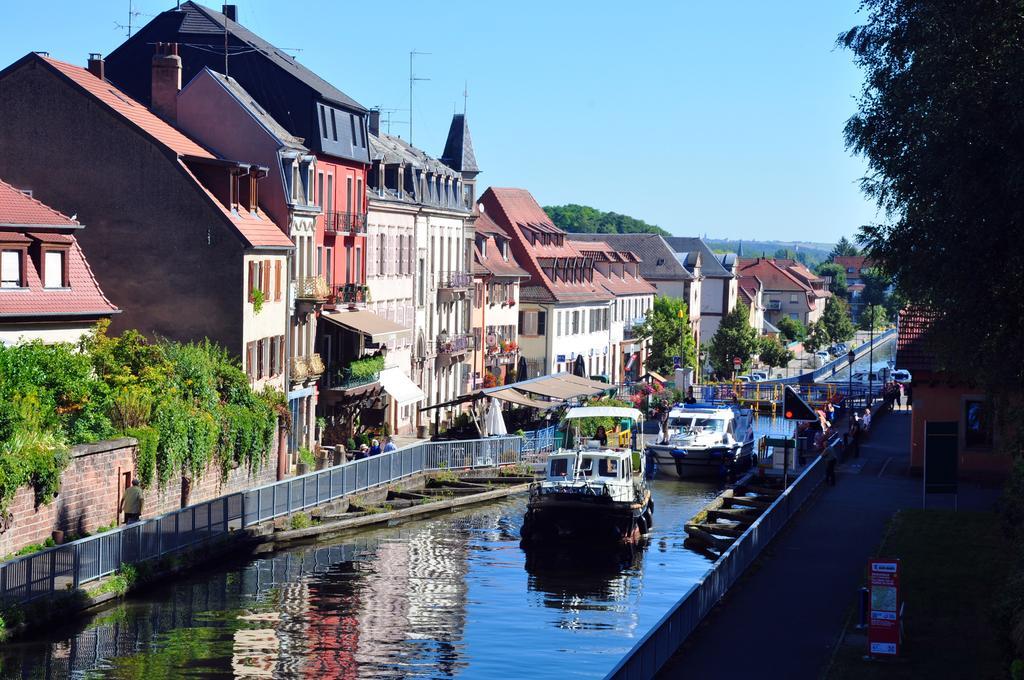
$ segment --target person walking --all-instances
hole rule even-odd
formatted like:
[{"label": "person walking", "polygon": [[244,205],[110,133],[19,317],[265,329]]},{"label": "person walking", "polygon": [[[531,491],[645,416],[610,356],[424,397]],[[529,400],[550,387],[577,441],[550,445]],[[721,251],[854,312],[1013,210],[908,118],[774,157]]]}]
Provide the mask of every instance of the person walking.
[{"label": "person walking", "polygon": [[386,453],[391,452],[396,450],[397,448],[393,441],[391,437],[386,437],[384,445],[382,448],[382,452]]},{"label": "person walking", "polygon": [[905,386],[906,400],[907,410],[912,410],[912,385],[908,382]]},{"label": "person walking", "polygon": [[121,501],[121,507],[118,509],[124,511],[124,524],[132,524],[140,521],[144,503],[143,493],[138,478],[133,478],[130,486],[125,491]]},{"label": "person walking", "polygon": [[381,454],[381,448],[380,443],[378,439],[373,439],[370,447],[369,454],[371,457]]},{"label": "person walking", "polygon": [[822,453],[822,456],[826,464],[826,483],[830,486],[836,486],[836,468],[837,462],[835,454],[832,447],[826,447]]}]

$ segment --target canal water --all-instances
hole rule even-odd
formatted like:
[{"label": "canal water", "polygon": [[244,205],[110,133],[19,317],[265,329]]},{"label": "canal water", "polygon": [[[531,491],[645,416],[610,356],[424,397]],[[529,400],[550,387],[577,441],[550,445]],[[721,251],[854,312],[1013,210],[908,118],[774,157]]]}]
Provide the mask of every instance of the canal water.
[{"label": "canal water", "polygon": [[[102,612],[72,628],[56,629],[43,639],[5,645],[0,650],[3,677],[78,678],[413,678],[598,677],[607,672],[710,566],[710,560],[684,547],[683,523],[720,491],[717,484],[654,480],[655,527],[648,545],[619,555],[527,554],[519,545],[519,531],[527,500],[523,496],[450,515],[384,528],[327,545],[297,549],[241,563],[224,563]],[[785,423],[759,422],[758,432],[785,431]]]}]

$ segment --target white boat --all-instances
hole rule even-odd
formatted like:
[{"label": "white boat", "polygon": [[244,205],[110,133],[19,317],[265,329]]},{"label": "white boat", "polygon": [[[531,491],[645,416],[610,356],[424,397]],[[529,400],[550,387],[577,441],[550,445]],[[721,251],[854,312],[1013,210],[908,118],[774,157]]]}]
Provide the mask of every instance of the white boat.
[{"label": "white boat", "polygon": [[[635,437],[641,447],[636,464],[631,446],[616,445],[619,441],[610,441],[617,435],[613,433],[609,435],[609,445],[576,437],[577,448],[561,448],[547,457],[545,480],[531,484],[529,503],[521,533],[523,544],[558,543],[579,540],[591,542],[637,543],[653,525],[653,503],[645,474],[645,459],[642,436]],[[566,416],[568,429],[581,418],[606,417],[632,420],[631,430],[641,431],[642,414],[634,408],[597,406],[571,408]]]},{"label": "white boat", "polygon": [[750,468],[756,459],[754,451],[753,410],[745,408],[697,404],[677,405],[668,413],[668,438],[648,447],[648,453],[656,466],[657,475],[679,478],[706,477],[724,477]]}]

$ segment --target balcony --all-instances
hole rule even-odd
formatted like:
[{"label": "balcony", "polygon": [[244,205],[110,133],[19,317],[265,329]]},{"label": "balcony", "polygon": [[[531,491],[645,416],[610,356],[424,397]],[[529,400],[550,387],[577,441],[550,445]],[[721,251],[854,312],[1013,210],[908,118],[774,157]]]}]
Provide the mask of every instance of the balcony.
[{"label": "balcony", "polygon": [[330,296],[330,289],[324,277],[320,276],[312,276],[295,279],[295,296],[297,300],[319,302],[321,303],[327,301]]},{"label": "balcony", "polygon": [[324,214],[324,220],[325,234],[330,235],[343,235],[347,234],[360,235],[366,233],[367,213],[336,212],[328,212]]},{"label": "balcony", "polygon": [[384,365],[383,356],[371,356],[355,360],[332,376],[330,378],[328,387],[333,391],[344,392],[371,385],[379,382],[379,377]]},{"label": "balcony", "polygon": [[369,286],[358,284],[344,284],[336,287],[335,303],[346,305],[350,308],[357,308],[364,307],[366,303],[370,301]]},{"label": "balcony", "polygon": [[308,380],[318,378],[325,371],[323,362],[318,354],[314,354],[307,356],[295,356],[291,357],[290,370],[290,380],[294,383],[302,383]]},{"label": "balcony", "polygon": [[781,311],[781,307],[782,303],[780,300],[770,300],[766,302],[765,310],[770,311]]},{"label": "balcony", "polygon": [[469,272],[456,271],[440,272],[438,285],[439,289],[459,290],[463,290],[472,288],[473,282],[472,276]]},{"label": "balcony", "polygon": [[444,336],[439,337],[436,342],[436,351],[439,356],[447,356],[452,357],[463,354],[473,348],[473,342],[472,337],[466,334],[454,334],[456,335]]}]

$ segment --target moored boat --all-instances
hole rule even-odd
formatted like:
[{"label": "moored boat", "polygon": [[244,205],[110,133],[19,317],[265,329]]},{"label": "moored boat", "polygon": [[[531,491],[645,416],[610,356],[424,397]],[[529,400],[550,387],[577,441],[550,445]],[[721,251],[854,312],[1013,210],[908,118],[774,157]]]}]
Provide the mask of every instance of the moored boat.
[{"label": "moored boat", "polygon": [[[636,436],[641,450],[635,456],[631,446],[607,446],[593,439],[587,440],[579,438],[577,426],[576,448],[559,448],[547,458],[544,480],[531,484],[529,504],[521,532],[523,544],[573,541],[625,543],[636,543],[652,529],[654,505],[645,475],[646,457],[643,450],[643,436]],[[622,407],[594,406],[571,408],[566,416],[568,428],[583,418],[606,417],[632,421],[631,432],[642,423],[642,414],[636,409]]]},{"label": "moored boat", "polygon": [[667,437],[663,436],[661,442],[648,446],[648,453],[659,475],[678,478],[713,477],[724,477],[748,470],[757,459],[754,450],[753,413],[751,409],[734,406],[699,404],[677,405],[669,411]]}]

